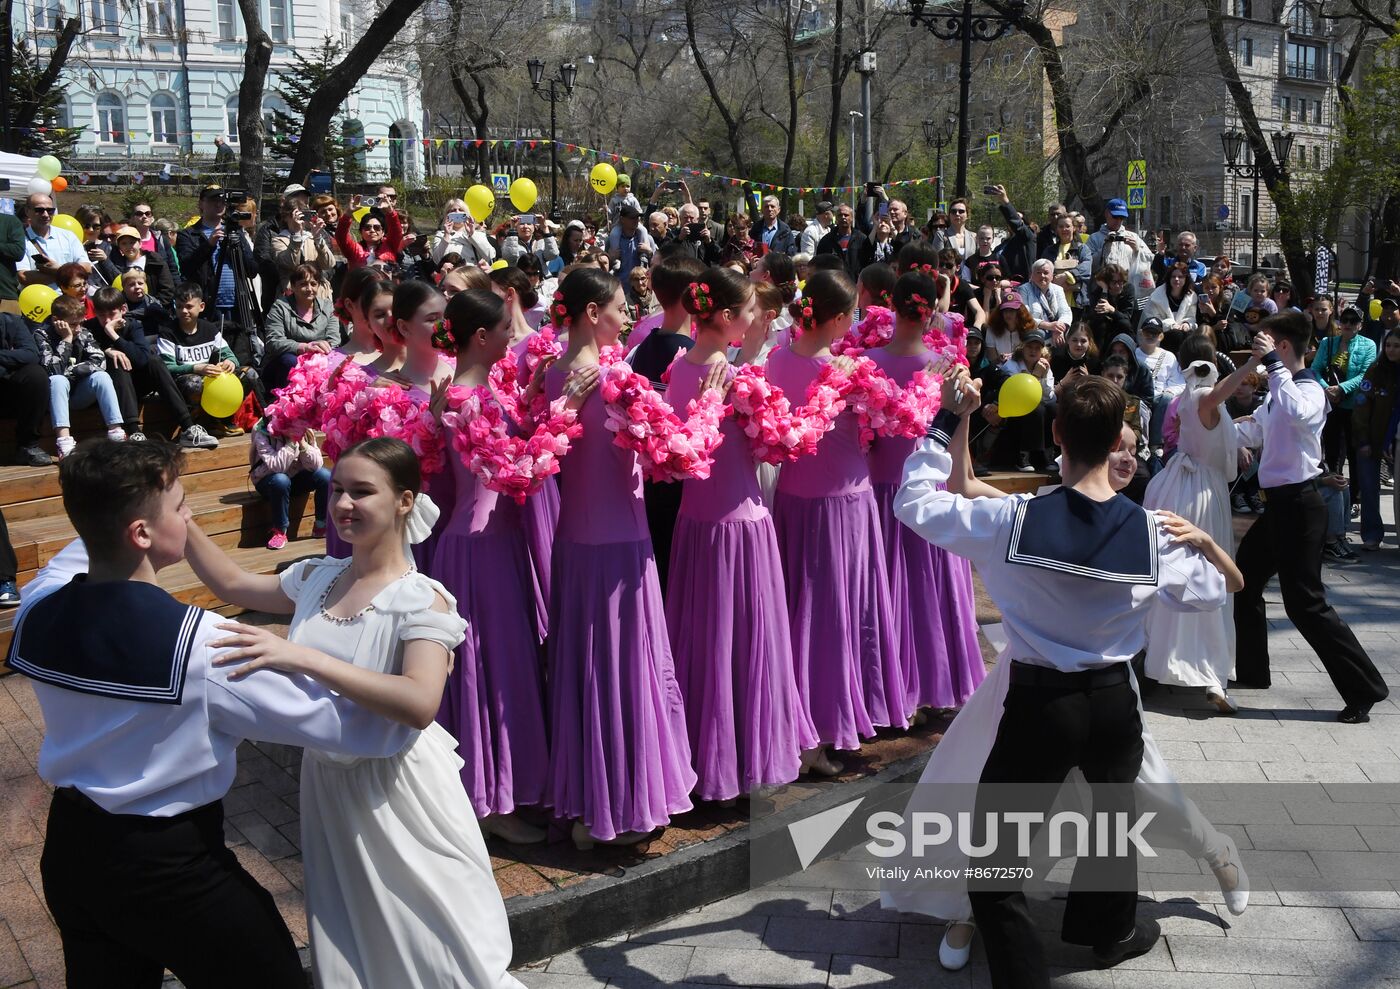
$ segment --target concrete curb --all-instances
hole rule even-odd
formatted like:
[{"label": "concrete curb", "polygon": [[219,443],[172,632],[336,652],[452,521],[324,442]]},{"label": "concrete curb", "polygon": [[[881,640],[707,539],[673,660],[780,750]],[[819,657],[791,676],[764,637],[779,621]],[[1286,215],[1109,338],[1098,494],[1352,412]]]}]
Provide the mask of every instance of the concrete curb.
[{"label": "concrete curb", "polygon": [[[834,785],[779,812],[769,814],[739,830],[630,867],[620,876],[597,876],[577,885],[506,902],[514,946],[513,966],[524,965],[593,942],[656,923],[675,915],[803,870],[786,826],[861,798],[868,809],[887,802],[902,812],[907,794],[922,773],[929,751],[893,763],[874,775]],[[863,828],[853,819],[828,842],[818,860],[850,849],[866,838]],[[751,867],[751,862],[763,863],[757,874]]]}]

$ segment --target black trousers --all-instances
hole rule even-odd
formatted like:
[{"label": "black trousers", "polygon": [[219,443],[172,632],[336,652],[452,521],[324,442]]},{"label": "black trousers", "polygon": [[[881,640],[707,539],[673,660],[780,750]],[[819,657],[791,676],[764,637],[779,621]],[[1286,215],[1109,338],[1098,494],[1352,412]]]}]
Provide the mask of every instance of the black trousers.
[{"label": "black trousers", "polygon": [[1349,479],[1351,504],[1360,504],[1360,486],[1359,473],[1355,467],[1352,451],[1352,435],[1353,409],[1338,407],[1328,411],[1322,435],[1323,457],[1328,470],[1333,473],[1344,474],[1346,466],[1350,465]]},{"label": "black trousers", "polygon": [[12,369],[0,382],[0,415],[16,420],[15,437],[17,446],[21,448],[36,445],[39,431],[49,408],[49,384],[47,371],[36,363],[23,365]]},{"label": "black trousers", "polygon": [[[1132,785],[1140,769],[1143,750],[1141,721],[1126,664],[1082,673],[1066,673],[1015,663],[997,737],[981,777],[975,816],[975,844],[980,847],[988,838],[987,813],[1036,812],[1048,816],[1058,789],[1073,768],[1080,768],[1093,791],[1093,812],[1135,817]],[[1048,989],[1049,982],[1042,945],[1027,909],[1022,878],[970,879],[969,892],[976,922],[983,935],[993,986],[997,989]],[[1109,945],[1132,933],[1136,924],[1137,854],[1130,841],[1124,855],[1078,857],[1062,925],[1062,940],[1080,945]],[[1028,866],[1030,860],[1017,854],[1017,827],[999,817],[996,853],[970,864],[1012,868]],[[1090,849],[1098,848],[1097,830],[1090,829]]]},{"label": "black trousers", "polygon": [[661,591],[664,599],[667,591],[672,540],[684,486],[679,482],[662,482],[644,481],[644,504],[655,557]]},{"label": "black trousers", "polygon": [[270,894],[245,871],[224,843],[221,801],[168,819],[109,814],[73,789],[56,790],[49,815],[41,869],[45,898],[61,933],[69,989],[159,989],[167,967],[190,989],[304,989],[305,980],[295,946]]},{"label": "black trousers", "polygon": [[125,427],[129,433],[139,425],[139,396],[155,391],[171,409],[182,430],[194,424],[189,407],[166,365],[159,358],[151,358],[144,367],[127,370],[116,368],[109,360],[107,370],[113,381]]},{"label": "black trousers", "polygon": [[1244,536],[1235,558],[1246,585],[1234,598],[1234,618],[1237,636],[1236,679],[1243,686],[1267,686],[1271,683],[1264,588],[1277,573],[1287,616],[1318,656],[1346,705],[1366,707],[1388,696],[1388,687],[1351,630],[1328,603],[1321,571],[1327,520],[1323,499],[1314,480],[1299,484],[1263,489],[1266,510]]}]

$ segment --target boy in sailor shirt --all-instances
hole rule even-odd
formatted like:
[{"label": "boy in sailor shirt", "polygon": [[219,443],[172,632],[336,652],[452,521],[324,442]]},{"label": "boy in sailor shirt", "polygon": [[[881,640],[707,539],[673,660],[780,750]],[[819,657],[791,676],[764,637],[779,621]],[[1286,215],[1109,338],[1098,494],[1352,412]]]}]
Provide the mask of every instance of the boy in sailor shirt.
[{"label": "boy in sailor shirt", "polygon": [[79,447],[59,468],[64,506],[83,543],[70,546],[27,588],[10,653],[9,665],[32,678],[47,726],[39,757],[39,774],[54,787],[41,866],[46,901],[61,932],[69,989],[157,989],[167,968],[192,989],[253,986],[301,989],[306,984],[294,943],[272,900],[224,845],[222,798],[235,778],[237,746],[245,737],[382,758],[402,749],[410,731],[343,700],[309,679],[270,674],[230,683],[226,668],[215,667],[218,615],[181,604],[156,585],[156,573],[183,559],[189,513],[179,478],[180,450],[161,444],[100,441]]},{"label": "boy in sailor shirt", "polygon": [[[1143,757],[1142,726],[1127,664],[1145,644],[1146,618],[1153,607],[1206,611],[1223,606],[1226,594],[1243,583],[1228,554],[1197,528],[1169,513],[1151,514],[1114,492],[1108,477],[1108,455],[1120,445],[1126,396],[1121,389],[1099,377],[1084,377],[1062,391],[1052,431],[1063,451],[1062,486],[1042,497],[970,499],[943,488],[954,464],[947,447],[960,419],[980,404],[975,382],[961,368],[944,385],[943,408],[908,461],[895,503],[895,516],[932,543],[972,560],[1001,613],[1009,645],[1001,661],[1012,663],[1006,713],[980,779],[973,846],[996,838],[996,851],[978,864],[1013,871],[968,882],[974,915],[984,937],[994,987],[1049,987],[1044,957],[1022,890],[1016,814],[1045,813],[1071,769],[1078,767],[1093,789],[1093,811],[1135,817],[1132,790]],[[1061,927],[1064,941],[1091,946],[1100,968],[1147,952],[1161,934],[1154,921],[1136,921],[1136,851],[1131,842],[1107,855],[1080,855]],[[998,814],[995,835],[987,835],[987,814]],[[1091,847],[1099,848],[1097,827],[1090,830]]]}]

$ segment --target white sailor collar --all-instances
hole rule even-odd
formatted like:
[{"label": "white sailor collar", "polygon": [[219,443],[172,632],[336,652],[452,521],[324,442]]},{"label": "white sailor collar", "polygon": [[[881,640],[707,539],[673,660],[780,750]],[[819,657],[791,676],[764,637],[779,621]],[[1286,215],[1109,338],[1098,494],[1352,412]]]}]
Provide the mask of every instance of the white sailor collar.
[{"label": "white sailor collar", "polygon": [[1159,550],[1153,517],[1121,494],[1105,502],[1097,502],[1067,487],[1060,487],[1050,494],[1022,501],[1017,507],[1006,555],[1007,564],[1035,567],[1100,581],[1152,585],[1158,584]]}]

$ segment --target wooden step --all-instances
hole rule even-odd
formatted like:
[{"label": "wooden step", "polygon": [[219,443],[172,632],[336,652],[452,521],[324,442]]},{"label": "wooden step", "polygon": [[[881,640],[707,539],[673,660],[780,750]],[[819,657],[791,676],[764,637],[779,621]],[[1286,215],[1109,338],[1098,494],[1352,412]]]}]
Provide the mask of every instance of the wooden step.
[{"label": "wooden step", "polygon": [[995,471],[979,479],[1007,494],[1035,493],[1043,486],[1060,484],[1059,476],[1038,472],[1023,473],[1019,472]]},{"label": "wooden step", "polygon": [[[252,573],[267,574],[279,573],[289,565],[304,558],[322,556],[326,553],[324,539],[296,539],[281,550],[271,552],[262,546],[232,549],[228,553],[238,565]],[[159,584],[182,602],[228,615],[242,614],[243,609],[226,604],[215,597],[194,574],[188,563],[184,562],[159,572]],[[8,652],[17,608],[0,612],[0,650]]]}]

